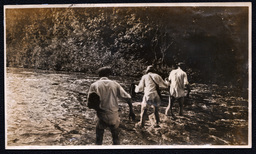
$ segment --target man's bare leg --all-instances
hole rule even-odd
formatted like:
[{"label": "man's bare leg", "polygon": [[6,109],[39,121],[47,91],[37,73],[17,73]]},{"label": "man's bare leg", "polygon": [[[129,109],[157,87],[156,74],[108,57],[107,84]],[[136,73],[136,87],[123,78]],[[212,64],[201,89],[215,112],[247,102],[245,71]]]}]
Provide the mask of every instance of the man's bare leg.
[{"label": "man's bare leg", "polygon": [[166,116],[168,116],[168,112],[170,108],[171,104],[171,96],[169,96],[169,100],[168,105],[166,108],[165,113]]},{"label": "man's bare leg", "polygon": [[168,111],[171,110],[171,115],[174,116],[173,112],[172,111],[172,110],[174,99],[172,96],[169,96],[169,102],[165,112],[165,115],[168,116]]},{"label": "man's bare leg", "polygon": [[147,116],[147,108],[143,106],[141,108],[141,112],[140,121],[141,127],[144,127],[146,118]]}]

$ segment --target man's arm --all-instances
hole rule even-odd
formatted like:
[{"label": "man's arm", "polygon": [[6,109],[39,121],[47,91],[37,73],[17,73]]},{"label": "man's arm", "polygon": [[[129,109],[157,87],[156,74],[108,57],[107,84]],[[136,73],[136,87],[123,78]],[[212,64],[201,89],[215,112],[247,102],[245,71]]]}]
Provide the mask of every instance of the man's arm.
[{"label": "man's arm", "polygon": [[125,103],[126,101],[129,107],[129,118],[133,118],[131,119],[135,120],[135,115],[133,111],[132,102],[131,96],[118,84],[119,86],[120,91],[120,95],[118,95],[122,98],[121,99],[125,100]]},{"label": "man's arm", "polygon": [[140,85],[135,85],[135,92],[137,93],[145,91],[144,90],[145,85],[144,76],[143,76],[140,81],[139,84]]},{"label": "man's arm", "polygon": [[126,101],[129,107],[129,119],[132,118],[132,120],[135,120],[135,115],[133,111],[132,100],[130,98],[126,98]]},{"label": "man's arm", "polygon": [[169,88],[167,87],[171,84],[167,81],[164,81],[161,76],[158,75],[157,78],[157,82],[158,80],[159,87],[167,89],[165,88]]},{"label": "man's arm", "polygon": [[185,73],[184,79],[184,83],[186,90],[187,88],[187,93],[186,97],[189,97],[190,91],[191,91],[189,83],[187,78],[187,74]]},{"label": "man's arm", "polygon": [[174,73],[174,71],[171,71],[169,74],[168,81],[171,82],[171,79]]},{"label": "man's arm", "polygon": [[191,85],[187,84],[185,85],[187,90],[187,94],[186,97],[188,98],[191,90],[190,87],[190,86]]},{"label": "man's arm", "polygon": [[184,75],[184,85],[188,85],[189,84],[186,72]]}]

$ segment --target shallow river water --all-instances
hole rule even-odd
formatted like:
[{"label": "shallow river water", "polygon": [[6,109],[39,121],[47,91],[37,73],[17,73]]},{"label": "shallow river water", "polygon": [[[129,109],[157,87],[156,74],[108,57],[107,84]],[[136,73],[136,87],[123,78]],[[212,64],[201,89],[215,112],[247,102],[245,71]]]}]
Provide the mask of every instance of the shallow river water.
[{"label": "shallow river water", "polygon": [[[41,146],[64,145],[94,145],[95,141],[95,129],[97,118],[94,110],[88,109],[84,104],[89,85],[98,79],[97,77],[80,73],[54,72],[30,69],[12,68],[7,68],[5,94],[5,101],[7,146],[29,146],[34,145]],[[248,101],[241,97],[228,95],[220,92],[230,90],[216,85],[192,84],[192,90],[190,98],[186,100],[184,111],[184,116],[177,116],[174,118],[163,114],[167,104],[167,95],[160,108],[160,117],[161,119],[160,128],[152,128],[154,118],[150,109],[148,118],[145,129],[135,129],[134,124],[139,121],[140,105],[141,95],[137,95],[133,104],[135,113],[137,117],[135,122],[128,120],[128,107],[126,103],[120,103],[120,117],[121,119],[120,132],[121,145],[202,145],[206,144],[211,145],[248,145]],[[112,139],[109,130],[105,130],[103,144],[108,145],[112,145]],[[119,82],[128,90],[132,79],[114,78]],[[173,107],[177,108],[177,104]]]}]

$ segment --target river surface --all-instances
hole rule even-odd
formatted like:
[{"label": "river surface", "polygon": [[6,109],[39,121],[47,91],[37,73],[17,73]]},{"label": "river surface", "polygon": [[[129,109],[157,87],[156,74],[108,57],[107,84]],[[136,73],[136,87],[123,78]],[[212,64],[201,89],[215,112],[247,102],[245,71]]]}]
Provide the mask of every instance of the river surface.
[{"label": "river surface", "polygon": [[[6,79],[5,96],[7,146],[41,146],[94,145],[95,141],[95,130],[97,119],[95,111],[87,108],[84,104],[89,85],[98,79],[98,77],[81,73],[58,72],[16,68],[7,68]],[[232,96],[228,91],[232,90],[224,86],[208,85],[195,83],[191,85],[192,89],[190,98],[186,100],[184,111],[184,116],[177,116],[174,118],[163,114],[167,104],[168,99],[166,95],[160,109],[160,117],[161,119],[160,128],[151,127],[154,123],[154,118],[152,110],[149,111],[149,117],[144,129],[135,129],[134,124],[139,121],[141,94],[136,96],[133,103],[136,120],[135,122],[128,120],[128,104],[120,102],[120,116],[121,120],[120,129],[120,137],[122,145],[217,145],[248,145],[248,103],[247,99],[237,96]],[[135,79],[120,77],[113,78],[122,85],[127,91],[129,88],[129,84]],[[108,145],[112,145],[112,138],[109,130],[105,130],[103,144]],[[174,108],[178,107],[177,102]]]}]

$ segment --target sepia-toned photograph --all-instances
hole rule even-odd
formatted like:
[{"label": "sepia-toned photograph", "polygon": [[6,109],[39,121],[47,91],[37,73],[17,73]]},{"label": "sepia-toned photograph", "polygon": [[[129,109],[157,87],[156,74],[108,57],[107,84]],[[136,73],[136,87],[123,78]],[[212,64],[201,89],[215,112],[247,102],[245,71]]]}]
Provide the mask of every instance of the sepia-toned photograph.
[{"label": "sepia-toned photograph", "polygon": [[251,48],[251,37],[252,16],[251,3],[233,2],[235,3],[147,3],[83,4],[29,5],[4,5],[5,89],[5,149],[135,149],[210,148],[252,148],[252,119]]}]

